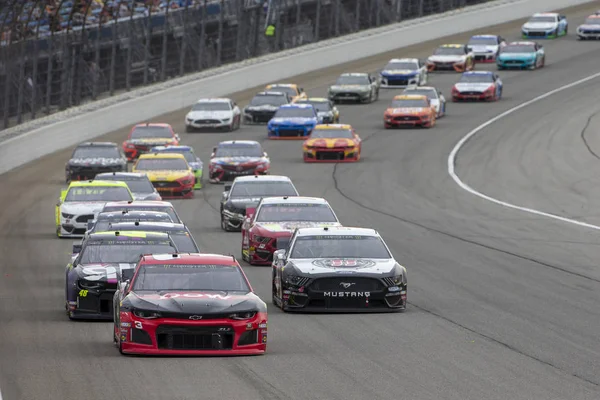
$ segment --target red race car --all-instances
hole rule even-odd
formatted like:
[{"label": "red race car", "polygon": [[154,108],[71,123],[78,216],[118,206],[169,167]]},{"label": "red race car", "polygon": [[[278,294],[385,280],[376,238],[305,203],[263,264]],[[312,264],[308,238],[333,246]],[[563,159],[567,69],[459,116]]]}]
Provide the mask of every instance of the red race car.
[{"label": "red race car", "polygon": [[152,148],[156,146],[179,145],[180,139],[179,135],[175,133],[171,125],[164,123],[142,123],[134,126],[131,130],[127,140],[123,142],[122,147],[128,161],[134,161],[142,154],[146,153]]},{"label": "red race car", "polygon": [[335,226],[342,226],[328,202],[324,198],[303,197],[299,196],[293,197],[283,196],[285,197],[276,197],[262,198],[256,207],[246,207],[246,217],[242,225],[242,242],[241,251],[243,260],[253,265],[271,265],[273,258],[273,252],[278,249],[278,239],[286,243],[296,228]]},{"label": "red race car", "polygon": [[254,292],[242,269],[233,256],[209,254],[157,254],[142,256],[136,267],[124,274],[113,299],[114,309],[114,342],[122,354],[167,355],[256,355],[265,354],[267,339],[267,305]]}]

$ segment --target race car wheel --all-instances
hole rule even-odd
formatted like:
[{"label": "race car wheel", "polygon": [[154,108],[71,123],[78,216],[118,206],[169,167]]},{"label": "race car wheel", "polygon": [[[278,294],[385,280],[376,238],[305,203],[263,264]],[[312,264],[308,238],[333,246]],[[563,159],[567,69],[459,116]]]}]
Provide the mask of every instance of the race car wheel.
[{"label": "race car wheel", "polygon": [[186,125],[185,130],[186,133],[191,133],[193,132],[193,128],[189,126]]},{"label": "race car wheel", "polygon": [[545,55],[542,59],[542,61],[540,67],[541,69],[541,67],[545,67]]},{"label": "race car wheel", "polygon": [[233,231],[228,225],[223,216],[222,214],[221,216],[221,228],[226,232],[231,232]]}]

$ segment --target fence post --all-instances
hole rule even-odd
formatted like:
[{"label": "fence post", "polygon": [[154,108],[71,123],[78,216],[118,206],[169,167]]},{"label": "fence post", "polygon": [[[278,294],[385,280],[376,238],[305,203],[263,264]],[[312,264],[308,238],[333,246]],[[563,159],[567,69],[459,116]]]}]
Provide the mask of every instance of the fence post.
[{"label": "fence post", "polygon": [[376,2],[376,26],[380,26],[381,24],[381,0],[375,0]]},{"label": "fence post", "polygon": [[404,0],[396,0],[396,22],[400,22],[402,19],[402,1]]},{"label": "fence post", "polygon": [[149,60],[151,40],[152,28],[152,7],[149,7],[149,14],[146,20],[146,28],[144,34],[145,38],[144,43],[144,58],[143,81],[143,85],[148,85],[149,65]]},{"label": "fence post", "polygon": [[340,35],[340,8],[341,6],[340,1],[342,0],[334,0],[335,2],[334,26],[334,33],[336,37]]},{"label": "fence post", "polygon": [[237,22],[236,41],[236,61],[240,61],[246,58],[242,55],[243,49],[244,34],[246,29],[246,15],[244,11],[244,5],[242,1],[243,0],[239,0],[235,3],[237,4],[236,15]]},{"label": "fence post", "polygon": [[131,91],[131,71],[133,39],[133,14],[134,16],[133,9],[130,14],[128,26],[127,48],[126,56],[125,75],[125,85],[126,91]]},{"label": "fence post", "polygon": [[[169,12],[171,0],[167,0],[167,8],[165,14],[165,22],[163,26],[162,46],[161,57],[161,71],[160,80],[165,82],[166,76],[167,49],[168,32],[170,24],[169,21]],[[151,21],[148,22],[151,23]]]},{"label": "fence post", "polygon": [[419,12],[418,16],[421,17],[423,17],[424,7],[424,0],[419,0]]},{"label": "fence post", "polygon": [[189,1],[186,0],[184,13],[183,14],[183,32],[181,40],[181,47],[179,64],[179,74],[180,76],[184,75],[185,71],[185,64],[187,48],[187,25],[189,6]]},{"label": "fence post", "polygon": [[360,30],[360,10],[361,0],[356,0],[355,11],[355,30],[358,31]]},{"label": "fence post", "polygon": [[198,54],[198,71],[204,70],[204,62],[203,58],[205,47],[206,35],[206,31],[205,22],[206,14],[207,0],[204,0],[201,7],[200,18],[201,27],[200,40]]},{"label": "fence post", "polygon": [[257,56],[259,55],[259,40],[261,28],[261,13],[263,12],[262,7],[257,7],[255,10],[254,22],[255,22],[253,35],[254,33],[253,44],[252,55],[256,57]]},{"label": "fence post", "polygon": [[321,0],[317,0],[316,7],[316,11],[315,30],[314,34],[315,40],[317,43],[320,39],[320,29],[321,9]]},{"label": "fence post", "polygon": [[223,36],[224,14],[225,4],[224,0],[221,0],[220,3],[219,23],[218,28],[217,51],[217,55],[216,66],[221,66],[222,58],[222,46]]},{"label": "fence post", "polygon": [[117,35],[117,21],[113,19],[112,24],[112,41],[110,66],[109,83],[109,93],[111,96],[114,94],[115,84],[115,77],[116,57]]},{"label": "fence post", "polygon": [[301,0],[296,0],[296,25],[300,25],[301,19]]},{"label": "fence post", "polygon": [[31,119],[36,119],[37,103],[37,84],[38,68],[39,46],[39,28],[40,24],[38,23],[36,27],[36,31],[34,39],[33,54],[33,67],[31,79],[32,92],[31,99]]}]

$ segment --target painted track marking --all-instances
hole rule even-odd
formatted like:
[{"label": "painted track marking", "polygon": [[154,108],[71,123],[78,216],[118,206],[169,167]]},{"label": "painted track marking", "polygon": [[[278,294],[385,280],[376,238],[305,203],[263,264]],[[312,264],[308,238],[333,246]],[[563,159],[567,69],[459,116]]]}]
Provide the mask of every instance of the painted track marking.
[{"label": "painted track marking", "polygon": [[600,72],[587,77],[557,88],[518,105],[500,114],[475,128],[466,134],[454,147],[448,157],[448,172],[454,181],[464,190],[483,199],[501,206],[540,216],[583,227],[596,230],[600,230],[600,226],[533,209],[513,204],[494,198],[476,190],[461,180],[456,171],[457,155],[465,144],[478,133],[484,129],[507,116],[560,92],[564,91],[600,77]]}]

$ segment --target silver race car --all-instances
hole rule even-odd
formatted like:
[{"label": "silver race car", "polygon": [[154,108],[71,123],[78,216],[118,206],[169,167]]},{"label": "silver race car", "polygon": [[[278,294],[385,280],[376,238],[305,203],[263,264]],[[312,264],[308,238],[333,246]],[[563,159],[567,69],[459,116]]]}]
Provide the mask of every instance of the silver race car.
[{"label": "silver race car", "polygon": [[380,84],[378,79],[366,73],[345,73],[339,76],[335,84],[329,87],[328,92],[328,98],[335,103],[346,102],[372,103],[378,99],[379,95]]}]

